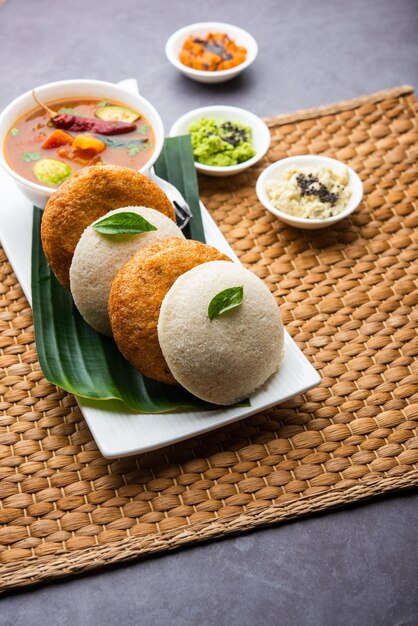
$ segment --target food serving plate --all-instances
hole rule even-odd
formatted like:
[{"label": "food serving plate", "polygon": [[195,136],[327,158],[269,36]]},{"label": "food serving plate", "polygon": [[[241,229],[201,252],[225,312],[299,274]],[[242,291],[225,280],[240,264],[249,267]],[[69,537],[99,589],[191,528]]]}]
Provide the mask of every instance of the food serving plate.
[{"label": "food serving plate", "polygon": [[[122,457],[141,453],[171,444],[225,425],[261,411],[284,401],[317,385],[320,377],[289,335],[285,332],[285,356],[279,372],[272,377],[264,387],[250,398],[251,406],[222,407],[213,410],[152,414],[131,412],[121,401],[99,401],[76,398],[101,453],[108,458]],[[27,299],[31,303],[31,248],[33,211],[31,204],[19,191],[8,175],[0,171],[0,186],[3,201],[0,205],[0,235],[1,241]],[[207,243],[217,248],[239,263],[238,259],[203,205],[200,205]]]}]

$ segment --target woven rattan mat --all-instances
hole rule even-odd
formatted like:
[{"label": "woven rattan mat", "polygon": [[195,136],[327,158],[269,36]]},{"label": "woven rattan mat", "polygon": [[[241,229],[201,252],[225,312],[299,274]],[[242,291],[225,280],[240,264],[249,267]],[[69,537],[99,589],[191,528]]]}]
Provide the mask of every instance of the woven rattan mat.
[{"label": "woven rattan mat", "polygon": [[[287,328],[323,377],[321,386],[279,407],[195,439],[136,458],[108,462],[100,455],[73,397],[45,382],[37,362],[30,309],[4,255],[1,260],[0,459],[0,585],[2,589],[71,573],[303,515],[418,483],[418,393],[415,356],[417,352],[417,304],[418,213],[413,203],[418,194],[416,153],[417,141],[416,102],[411,88],[404,87],[337,105],[271,119],[272,147],[259,167],[229,179],[201,179],[201,197],[243,262],[265,280],[279,301]],[[255,197],[254,186],[258,174],[270,161],[301,153],[319,153],[337,157],[352,165],[362,177],[366,197],[356,213],[332,229],[304,232],[286,226],[263,209]]]}]

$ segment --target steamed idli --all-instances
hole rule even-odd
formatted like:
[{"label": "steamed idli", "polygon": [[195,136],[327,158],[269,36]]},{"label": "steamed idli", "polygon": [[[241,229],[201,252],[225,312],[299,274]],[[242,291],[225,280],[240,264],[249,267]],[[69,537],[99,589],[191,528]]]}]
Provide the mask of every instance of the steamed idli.
[{"label": "steamed idli", "polygon": [[175,221],[175,215],[173,207],[165,193],[152,181],[146,176],[130,168],[111,165],[88,166],[73,175],[53,192],[45,208],[42,220],[41,231],[42,244],[48,263],[60,283],[66,288],[70,288],[69,272],[74,251],[80,237],[87,226],[113,209],[134,205],[154,208]]},{"label": "steamed idli", "polygon": [[157,230],[131,235],[104,235],[98,232],[90,225],[84,231],[76,247],[70,269],[70,287],[75,304],[85,321],[98,331],[108,336],[112,335],[107,308],[111,284],[113,279],[118,271],[131,256],[140,249],[158,240],[174,236],[184,238],[181,231],[173,221],[161,213],[151,208],[131,206],[113,210],[97,220],[93,224],[108,216],[129,211],[140,215],[157,228]]},{"label": "steamed idli", "polygon": [[[120,351],[129,362],[145,376],[174,385],[176,381],[172,375],[162,354],[158,340],[157,326],[161,303],[170,288],[179,276],[197,265],[216,260],[231,261],[228,257],[212,247],[197,241],[172,237],[168,239],[156,242],[140,250],[123,265],[112,282],[109,300],[109,315],[114,338]],[[193,306],[193,302],[188,302],[188,309]]]},{"label": "steamed idli", "polygon": [[[161,306],[158,324],[158,337],[163,355],[174,378],[191,393],[204,400],[218,405],[230,405],[249,396],[262,385],[278,370],[283,357],[284,333],[280,312],[276,302],[266,285],[257,276],[238,264],[213,261],[192,269],[178,278],[165,296]],[[212,299],[224,289],[243,286],[243,301],[239,306],[210,320],[208,316],[208,306]]]}]

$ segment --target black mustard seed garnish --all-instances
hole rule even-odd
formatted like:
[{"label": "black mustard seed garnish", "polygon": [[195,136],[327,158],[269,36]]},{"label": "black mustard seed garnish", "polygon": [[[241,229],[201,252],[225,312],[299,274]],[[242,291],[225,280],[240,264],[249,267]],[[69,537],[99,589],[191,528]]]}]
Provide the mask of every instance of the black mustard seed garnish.
[{"label": "black mustard seed garnish", "polygon": [[230,144],[235,147],[239,145],[242,142],[248,141],[248,137],[245,130],[235,125],[231,122],[225,122],[220,125],[221,131],[221,138],[226,142]]},{"label": "black mustard seed garnish", "polygon": [[310,195],[317,196],[321,203],[329,203],[333,206],[338,200],[338,194],[330,191],[327,188],[324,184],[319,182],[318,178],[312,174],[305,175],[301,173],[297,175],[296,180],[300,189],[302,197]]}]

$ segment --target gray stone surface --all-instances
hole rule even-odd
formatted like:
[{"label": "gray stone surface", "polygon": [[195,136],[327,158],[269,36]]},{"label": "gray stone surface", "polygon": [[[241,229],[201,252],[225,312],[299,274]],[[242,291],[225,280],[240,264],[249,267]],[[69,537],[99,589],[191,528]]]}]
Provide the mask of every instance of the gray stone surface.
[{"label": "gray stone surface", "polygon": [[[357,96],[404,83],[418,85],[417,3],[413,0],[294,0],[224,1],[101,0],[8,0],[0,6],[1,108],[23,91],[43,83],[64,78],[87,77],[116,81],[132,76],[138,79],[142,93],[158,107],[167,129],[180,114],[211,102],[241,105],[261,115],[271,115]],[[417,577],[417,494],[400,494],[392,497],[154,558],[148,560],[4,596],[0,602],[0,626],[88,626],[184,624],[216,625],[339,625],[396,626],[418,624]],[[203,86],[180,76],[165,60],[164,43],[171,32],[185,24],[208,19],[236,23],[251,31],[261,45],[255,65],[237,80],[221,85]]]},{"label": "gray stone surface", "polygon": [[418,573],[416,546],[418,495],[405,494],[294,522],[156,557],[151,559],[13,594],[0,600],[0,622],[2,626],[114,626],[143,625],[256,626],[273,625],[288,626],[307,625],[352,626],[412,626],[418,624],[418,601],[416,584]]}]

